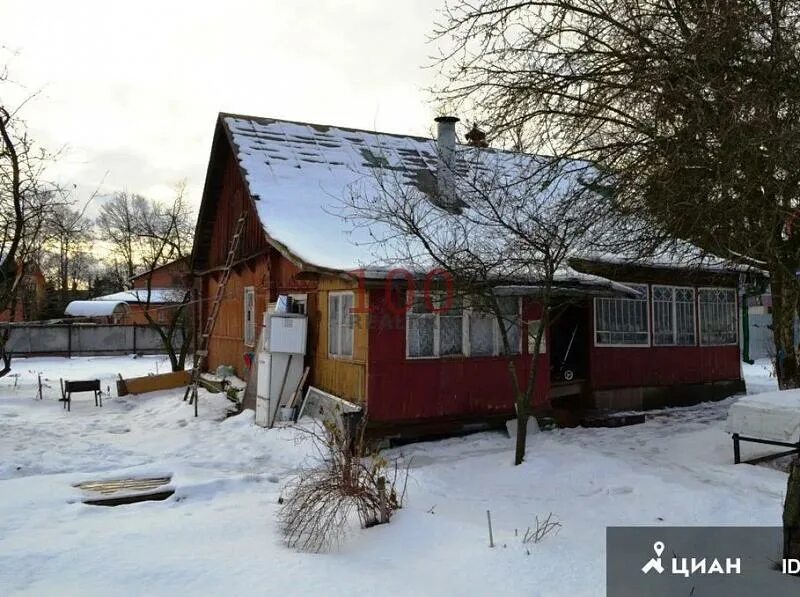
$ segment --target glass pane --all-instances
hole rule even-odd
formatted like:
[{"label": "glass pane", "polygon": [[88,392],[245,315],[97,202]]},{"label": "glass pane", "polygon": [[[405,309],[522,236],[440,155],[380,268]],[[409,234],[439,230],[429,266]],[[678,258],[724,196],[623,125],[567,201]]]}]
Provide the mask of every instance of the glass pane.
[{"label": "glass pane", "polygon": [[[519,310],[519,301],[518,297],[503,297],[498,299],[498,305],[503,316],[499,323],[504,326],[507,336],[510,348],[510,354],[518,354],[520,350],[520,333]],[[502,337],[498,333],[498,353],[505,353]]]},{"label": "glass pane", "polygon": [[408,348],[410,356],[434,356],[434,317],[429,315],[419,315],[409,314],[407,321],[408,329]]},{"label": "glass pane", "polygon": [[338,354],[339,346],[339,331],[340,295],[329,295],[329,311],[328,315],[329,323],[328,329],[329,335],[329,344],[328,349],[330,354],[334,355]]},{"label": "glass pane", "polygon": [[463,321],[460,315],[456,317],[440,317],[440,356],[449,355],[457,355],[462,354],[463,335],[462,334]]},{"label": "glass pane", "polygon": [[648,340],[647,295],[647,286],[627,284],[630,288],[640,291],[640,296],[636,298],[595,298],[596,340],[598,344],[632,344],[636,345],[647,344]]},{"label": "glass pane", "polygon": [[470,312],[469,322],[470,354],[474,356],[485,356],[494,354],[494,318],[487,314]]}]

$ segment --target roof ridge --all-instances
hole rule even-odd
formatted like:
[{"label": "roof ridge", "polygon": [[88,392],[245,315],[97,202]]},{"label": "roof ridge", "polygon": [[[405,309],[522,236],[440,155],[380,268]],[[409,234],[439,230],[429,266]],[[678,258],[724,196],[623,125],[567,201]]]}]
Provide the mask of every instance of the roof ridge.
[{"label": "roof ridge", "polygon": [[[218,119],[223,120],[228,117],[246,120],[251,120],[263,124],[285,123],[312,127],[322,132],[327,132],[327,129],[335,129],[347,132],[366,133],[377,135],[382,135],[418,141],[435,143],[436,139],[432,137],[382,131],[370,129],[350,127],[331,124],[325,124],[294,120],[226,112],[218,112]],[[523,152],[497,147],[475,147],[467,143],[457,143],[458,146],[492,152],[537,158],[550,158],[555,157],[544,154]]]}]

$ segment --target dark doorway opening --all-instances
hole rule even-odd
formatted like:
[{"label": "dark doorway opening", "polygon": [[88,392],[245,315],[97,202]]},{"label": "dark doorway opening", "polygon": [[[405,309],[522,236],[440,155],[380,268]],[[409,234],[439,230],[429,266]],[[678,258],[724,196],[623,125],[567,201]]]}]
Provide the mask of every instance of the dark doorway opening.
[{"label": "dark doorway opening", "polygon": [[550,326],[551,340],[551,353],[550,357],[551,369],[551,379],[552,383],[565,382],[572,382],[586,379],[588,374],[589,356],[588,304],[584,302],[577,303],[566,303],[557,307],[555,311],[556,317]]}]

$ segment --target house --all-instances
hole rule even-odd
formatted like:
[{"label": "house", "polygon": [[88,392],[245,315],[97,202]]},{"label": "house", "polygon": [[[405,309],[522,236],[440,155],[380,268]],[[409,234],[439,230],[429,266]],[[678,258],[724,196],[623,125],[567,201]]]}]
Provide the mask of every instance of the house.
[{"label": "house", "polygon": [[189,257],[184,257],[134,276],[130,280],[133,287],[130,289],[98,297],[92,300],[99,301],[121,301],[126,302],[129,308],[123,323],[132,324],[149,324],[144,311],[148,312],[155,323],[166,324],[171,321],[173,313],[184,301],[186,294],[190,290],[189,279]]},{"label": "house", "polygon": [[[223,273],[226,257],[239,215],[248,217],[209,347],[207,366],[231,365],[244,377],[249,355],[254,352],[263,312],[281,295],[289,295],[294,310],[308,314],[307,362],[312,386],[366,406],[372,428],[388,434],[460,429],[513,417],[513,398],[506,357],[500,356],[497,321],[465,308],[449,315],[434,312],[409,289],[409,277],[377,265],[367,250],[368,232],[354,228],[334,213],[336,199],[358,187],[369,193],[376,169],[387,169],[415,180],[436,177],[437,145],[431,139],[222,113],[217,121],[196,230],[192,265],[202,306],[198,318],[204,323]],[[742,390],[738,340],[738,272],[721,266],[694,268],[678,262],[630,262],[612,257],[576,256],[559,287],[571,297],[569,306],[548,332],[532,405],[537,412],[645,408],[720,398]],[[540,317],[541,308],[532,297],[510,293],[501,300],[509,313],[519,313],[520,324],[513,330],[520,373],[525,376],[529,365],[527,336]]]},{"label": "house", "polygon": [[33,321],[39,319],[44,306],[47,289],[45,277],[38,264],[32,261],[19,265],[24,268],[14,308],[13,319],[10,308],[0,313],[0,322],[17,321]]}]

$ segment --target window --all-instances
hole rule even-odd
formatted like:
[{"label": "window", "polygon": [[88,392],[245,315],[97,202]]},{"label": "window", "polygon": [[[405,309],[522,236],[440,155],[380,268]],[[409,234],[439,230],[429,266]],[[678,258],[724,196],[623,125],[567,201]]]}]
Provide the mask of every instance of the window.
[{"label": "window", "polygon": [[244,287],[244,344],[247,346],[254,346],[255,342],[255,333],[256,329],[255,322],[255,291],[254,287]]},{"label": "window", "polygon": [[652,286],[653,314],[653,345],[671,345],[686,346],[695,345],[696,341],[695,332],[695,302],[694,289],[681,287],[659,286]]},{"label": "window", "polygon": [[[481,311],[466,309],[462,297],[452,297],[448,303],[443,293],[434,293],[426,300],[423,293],[409,295],[410,306],[407,311],[407,356],[411,358],[425,358],[460,355],[473,356],[494,356],[502,353],[503,342],[499,326],[501,322],[492,315]],[[502,319],[511,347],[511,354],[519,354],[521,341],[519,315],[519,299],[515,297],[503,297],[498,299],[500,310],[505,315]]]},{"label": "window", "polygon": [[700,341],[702,345],[728,345],[737,343],[737,328],[736,293],[735,289],[727,288],[703,288],[698,290],[698,301],[700,332]]},{"label": "window", "polygon": [[620,298],[595,298],[595,340],[597,345],[642,346],[649,346],[648,303],[648,286],[642,285],[626,284],[640,293],[640,297]]},{"label": "window", "polygon": [[354,317],[352,313],[354,296],[352,292],[343,293],[330,293],[328,300],[329,313],[328,318],[328,348],[329,356],[338,357],[353,357]]},{"label": "window", "polygon": [[288,294],[287,308],[289,313],[301,314],[302,315],[307,315],[307,294]]},{"label": "window", "polygon": [[[532,320],[528,322],[528,353],[532,355],[535,349],[536,335],[539,329],[542,324],[542,320]],[[542,335],[539,347],[539,354],[545,354],[547,351],[547,335],[545,330]]]},{"label": "window", "polygon": [[407,311],[407,324],[406,328],[407,340],[407,353],[409,357],[431,357],[438,356],[439,352],[438,314],[434,311],[433,296],[427,300],[422,293],[415,293],[410,299],[410,305]]},{"label": "window", "polygon": [[[520,354],[520,300],[516,297],[497,297],[499,310],[502,316],[497,325],[502,325],[506,333],[510,349],[510,354]],[[504,345],[500,328],[498,326],[497,331],[497,354],[505,354]]]}]

